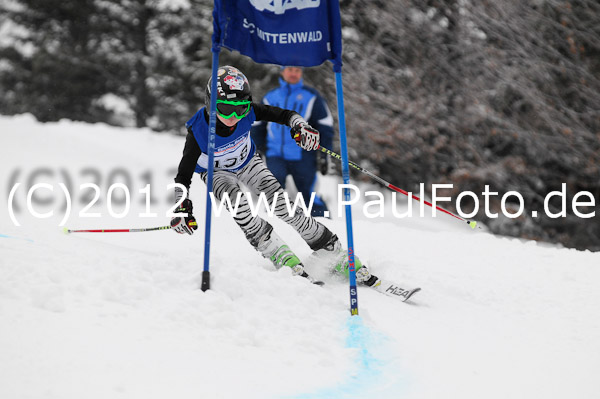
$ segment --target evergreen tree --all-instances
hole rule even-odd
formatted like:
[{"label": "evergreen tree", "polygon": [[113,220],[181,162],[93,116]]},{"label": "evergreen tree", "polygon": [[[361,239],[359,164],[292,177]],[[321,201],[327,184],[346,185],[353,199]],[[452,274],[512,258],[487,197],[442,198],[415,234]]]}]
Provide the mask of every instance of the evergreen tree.
[{"label": "evergreen tree", "polygon": [[194,1],[172,5],[168,2],[153,0],[130,0],[112,1],[96,0],[100,10],[100,17],[111,33],[103,40],[102,55],[119,68],[111,70],[113,80],[121,82],[116,93],[127,100],[135,114],[135,122],[138,127],[149,126],[157,130],[179,130],[184,124],[187,117],[195,112],[195,106],[204,98],[203,84],[210,74],[210,36],[212,3],[207,1]]},{"label": "evergreen tree", "polygon": [[22,33],[15,41],[13,46],[2,48],[0,54],[7,64],[0,72],[0,86],[5,93],[0,100],[0,112],[7,113],[32,112],[39,120],[46,121],[68,118],[88,121],[104,120],[106,112],[93,101],[110,89],[104,72],[102,60],[97,57],[92,46],[94,34],[94,17],[96,10],[93,0],[19,0],[12,8],[3,10],[13,23],[20,27]]}]

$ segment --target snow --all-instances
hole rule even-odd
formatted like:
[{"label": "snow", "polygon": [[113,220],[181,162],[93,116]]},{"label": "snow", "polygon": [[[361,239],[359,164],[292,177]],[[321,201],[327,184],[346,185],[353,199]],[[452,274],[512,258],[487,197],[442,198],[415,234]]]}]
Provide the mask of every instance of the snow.
[{"label": "snow", "polygon": [[159,0],[157,6],[158,9],[162,10],[171,11],[186,10],[190,9],[191,5],[190,6],[189,0]]},{"label": "snow", "polygon": [[[72,229],[149,227],[169,224],[165,214],[172,196],[166,185],[172,182],[185,139],[144,130],[64,121],[42,124],[29,115],[0,118],[2,195],[0,205],[0,398],[229,398],[239,395],[248,398],[508,398],[600,398],[597,376],[600,371],[599,254],[493,236],[482,230],[472,230],[449,217],[396,219],[392,217],[370,219],[361,215],[361,203],[353,209],[356,254],[380,277],[423,290],[408,304],[359,286],[359,317],[349,316],[347,282],[324,271],[310,256],[310,250],[292,230],[278,220],[272,221],[278,231],[306,262],[310,273],[326,281],[325,287],[314,286],[284,270],[277,271],[254,251],[228,215],[213,219],[211,258],[212,290],[199,291],[203,259],[203,228],[190,238],[165,231],[140,233],[62,234],[65,201],[59,182],[69,188],[73,209],[64,226]],[[119,220],[108,215],[106,195],[109,184],[128,180],[132,208]],[[101,194],[97,204],[87,211],[101,213],[99,218],[79,218],[79,211],[91,201],[92,189],[78,190],[81,183],[99,183]],[[205,189],[195,176],[191,194],[200,226],[204,225]],[[32,196],[32,206],[37,213],[55,212],[49,219],[34,218],[27,210],[27,189],[36,183],[50,183],[54,190],[41,189]],[[137,216],[146,211],[142,190],[149,179],[152,184],[152,219]],[[325,177],[320,185],[330,203],[335,197],[335,177]],[[345,220],[336,217],[324,223],[345,240]],[[21,184],[14,194],[13,210],[19,227],[11,220],[7,199],[16,182]],[[112,200],[115,213],[125,211],[117,189]]]},{"label": "snow", "polygon": [[107,93],[102,96],[97,100],[96,105],[103,107],[108,110],[115,114],[114,118],[120,121],[119,125],[128,127],[135,126],[135,115],[129,104],[127,100],[112,93]]}]

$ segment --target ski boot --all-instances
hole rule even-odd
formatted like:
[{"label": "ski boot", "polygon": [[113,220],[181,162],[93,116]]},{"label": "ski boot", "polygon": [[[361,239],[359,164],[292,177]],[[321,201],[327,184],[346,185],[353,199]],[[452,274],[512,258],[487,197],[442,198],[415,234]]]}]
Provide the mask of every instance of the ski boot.
[{"label": "ski boot", "polygon": [[267,230],[258,241],[257,245],[255,245],[256,250],[260,252],[264,258],[269,258],[276,268],[278,269],[284,266],[290,267],[294,276],[300,276],[308,279],[312,284],[323,285],[323,282],[317,281],[307,274],[301,261],[294,253],[273,230],[269,224],[270,229]]},{"label": "ski boot", "polygon": [[[329,232],[331,235],[329,239],[323,247],[315,252],[315,255],[321,258],[327,259],[328,262],[334,270],[348,277],[349,275],[349,270],[348,251],[342,249],[342,245],[337,236]],[[368,286],[377,286],[380,282],[379,278],[371,274],[366,265],[363,265],[359,258],[355,254],[354,259],[355,265],[356,281]]]}]

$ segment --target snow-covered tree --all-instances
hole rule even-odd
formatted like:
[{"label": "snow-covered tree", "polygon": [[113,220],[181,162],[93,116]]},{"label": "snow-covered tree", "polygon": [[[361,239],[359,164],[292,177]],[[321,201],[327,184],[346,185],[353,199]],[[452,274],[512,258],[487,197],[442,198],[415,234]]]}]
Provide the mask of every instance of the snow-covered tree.
[{"label": "snow-covered tree", "polygon": [[0,110],[5,113],[33,112],[41,121],[56,120],[62,118],[72,118],[89,121],[100,120],[107,117],[102,109],[94,105],[94,99],[110,90],[110,82],[105,73],[103,60],[99,59],[92,46],[94,34],[94,16],[97,10],[93,0],[20,0],[5,3],[1,8],[8,21],[5,39],[0,48],[0,54],[3,59],[3,66],[0,70],[0,86],[4,94],[0,99]]}]

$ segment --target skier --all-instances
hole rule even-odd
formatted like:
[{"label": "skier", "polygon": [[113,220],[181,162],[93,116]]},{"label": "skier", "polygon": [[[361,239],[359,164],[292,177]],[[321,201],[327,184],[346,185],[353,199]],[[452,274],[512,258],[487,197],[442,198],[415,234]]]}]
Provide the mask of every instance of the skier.
[{"label": "skier", "polygon": [[[348,275],[348,257],[337,236],[311,216],[306,216],[300,208],[291,216],[288,211],[281,186],[256,152],[256,147],[250,136],[251,125],[256,121],[274,122],[291,127],[291,134],[299,147],[309,152],[319,149],[319,132],[311,126],[297,112],[263,104],[253,103],[249,83],[245,75],[237,67],[223,66],[217,70],[217,119],[215,143],[213,186],[214,195],[220,202],[226,192],[233,202],[241,192],[238,210],[233,217],[252,246],[264,257],[270,259],[276,268],[290,267],[293,274],[304,277],[317,284],[306,272],[301,261],[276,233],[271,224],[257,215],[253,217],[248,203],[238,183],[242,183],[256,195],[264,193],[271,204],[276,193],[275,215],[293,227],[301,236],[318,257],[328,260],[337,271]],[[182,156],[175,181],[189,189],[194,171],[198,173],[206,184],[208,161],[207,149],[209,125],[209,114],[206,107],[202,107],[186,124],[188,132]],[[192,234],[197,228],[197,223],[193,215],[193,206],[190,198],[186,198],[174,212],[188,214],[172,218],[171,225],[174,232]],[[369,286],[376,284],[378,280],[355,256],[356,281]],[[207,82],[205,104],[210,104],[212,78]],[[183,190],[176,188],[175,198],[178,203],[183,197]]]}]

